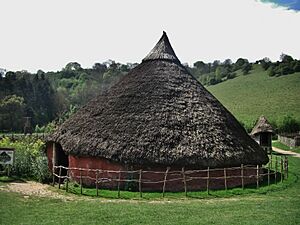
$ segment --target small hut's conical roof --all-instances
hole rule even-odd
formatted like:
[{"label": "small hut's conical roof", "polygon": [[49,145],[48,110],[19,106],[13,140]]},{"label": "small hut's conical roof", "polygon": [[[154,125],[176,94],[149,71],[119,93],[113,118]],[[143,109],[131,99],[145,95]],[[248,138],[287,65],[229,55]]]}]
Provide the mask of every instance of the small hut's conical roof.
[{"label": "small hut's conical roof", "polygon": [[265,116],[261,116],[252,130],[251,135],[253,135],[264,132],[269,133],[275,133],[273,128],[271,124],[270,124]]},{"label": "small hut's conical roof", "polygon": [[243,128],[227,109],[199,83],[180,63],[171,46],[165,33],[150,53],[146,57],[141,64],[137,66],[106,92],[93,99],[78,111],[53,134],[52,141],[59,142],[67,153],[75,155],[104,157],[111,160],[124,163],[140,164],[185,165],[201,167],[220,167],[244,164],[265,164],[268,160],[267,155],[254,140],[250,138]]}]

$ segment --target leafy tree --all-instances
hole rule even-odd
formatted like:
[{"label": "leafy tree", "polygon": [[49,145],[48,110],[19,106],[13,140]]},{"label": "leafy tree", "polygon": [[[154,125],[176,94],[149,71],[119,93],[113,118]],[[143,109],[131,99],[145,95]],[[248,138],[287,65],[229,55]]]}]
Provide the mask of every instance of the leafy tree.
[{"label": "leafy tree", "polygon": [[98,63],[96,63],[94,64],[92,69],[97,72],[102,73],[103,73],[107,70],[107,66],[104,64]]},{"label": "leafy tree", "polygon": [[226,68],[227,65],[227,67],[232,65],[232,60],[230,59],[226,59],[223,63],[223,64]]},{"label": "leafy tree", "polygon": [[12,131],[22,131],[23,127],[23,121],[25,105],[24,102],[24,98],[16,95],[9,95],[0,101],[0,126],[3,130]]},{"label": "leafy tree", "polygon": [[272,77],[276,75],[275,71],[275,67],[273,66],[272,65],[269,69],[268,75]]},{"label": "leafy tree", "polygon": [[71,62],[67,64],[63,70],[72,71],[77,71],[82,69],[80,64],[76,62]]},{"label": "leafy tree", "polygon": [[300,61],[296,61],[293,67],[293,71],[296,72],[300,72]]},{"label": "leafy tree", "polygon": [[[219,82],[222,80],[223,76],[222,72],[222,68],[219,66],[218,66],[215,72],[215,80]],[[214,84],[214,81],[213,82]]]},{"label": "leafy tree", "polygon": [[242,67],[245,63],[249,63],[247,59],[239,58],[240,59],[236,59],[238,60],[236,61],[234,66],[235,70],[241,69]]},{"label": "leafy tree", "polygon": [[286,54],[282,53],[280,56],[281,61],[284,63],[289,63],[293,61],[293,58],[290,56]]},{"label": "leafy tree", "polygon": [[270,59],[267,57],[266,57],[261,60],[260,61],[261,65],[264,70],[266,70],[270,67],[272,63]]},{"label": "leafy tree", "polygon": [[249,73],[252,68],[252,64],[250,63],[245,63],[242,68],[243,75],[245,75],[249,74]]}]

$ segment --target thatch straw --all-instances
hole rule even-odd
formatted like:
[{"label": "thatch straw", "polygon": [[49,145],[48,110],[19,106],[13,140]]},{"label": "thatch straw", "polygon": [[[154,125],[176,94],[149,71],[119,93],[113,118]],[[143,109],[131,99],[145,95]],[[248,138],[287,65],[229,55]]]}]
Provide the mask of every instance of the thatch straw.
[{"label": "thatch straw", "polygon": [[228,110],[213,96],[181,65],[172,48],[165,33],[159,42],[141,64],[132,70],[107,92],[101,94],[83,107],[61,126],[52,136],[52,141],[59,142],[68,154],[103,157],[111,160],[127,164],[141,164],[188,165],[200,167],[216,167],[233,166],[243,164],[265,164],[268,160],[266,153],[261,149],[257,143],[250,138],[243,128]]},{"label": "thatch straw", "polygon": [[257,122],[255,126],[251,132],[251,135],[254,135],[260,133],[275,133],[273,128],[266,118],[265,116],[261,116]]}]

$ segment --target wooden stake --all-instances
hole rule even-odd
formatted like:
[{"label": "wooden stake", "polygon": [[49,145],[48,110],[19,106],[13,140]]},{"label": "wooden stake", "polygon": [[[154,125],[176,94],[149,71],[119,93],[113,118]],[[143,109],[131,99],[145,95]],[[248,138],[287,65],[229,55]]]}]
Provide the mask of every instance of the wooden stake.
[{"label": "wooden stake", "polygon": [[118,198],[120,198],[120,185],[121,175],[121,171],[119,171],[118,178],[118,182],[117,186],[118,190]]},{"label": "wooden stake", "polygon": [[184,187],[185,195],[187,198],[187,189],[186,182],[185,169],[186,168],[182,167],[182,171],[183,181]]},{"label": "wooden stake", "polygon": [[256,175],[257,181],[256,179],[257,187],[258,189],[259,187],[259,165],[257,165],[257,167],[256,171],[257,169],[256,173],[257,171]]},{"label": "wooden stake", "polygon": [[52,180],[53,178],[52,182],[52,186],[56,185],[55,184],[55,169],[53,165],[52,172]]},{"label": "wooden stake", "polygon": [[242,185],[242,189],[244,189],[244,167],[242,163],[241,166],[241,179]]},{"label": "wooden stake", "polygon": [[270,186],[270,165],[268,165],[268,186]]},{"label": "wooden stake", "polygon": [[225,189],[227,192],[227,181],[226,168],[224,168],[224,183]]},{"label": "wooden stake", "polygon": [[68,188],[69,178],[69,169],[67,169],[67,173],[66,184],[66,192],[68,192]]},{"label": "wooden stake", "polygon": [[167,178],[168,173],[170,169],[170,167],[167,167],[167,169],[164,176],[163,190],[162,196],[165,197],[165,190]]},{"label": "wooden stake", "polygon": [[284,159],[284,178],[287,179],[287,156],[285,156]]},{"label": "wooden stake", "polygon": [[270,167],[272,170],[272,150],[271,152],[271,156],[270,161],[271,167]]},{"label": "wooden stake", "polygon": [[59,188],[60,190],[61,180],[61,166],[59,166]]},{"label": "wooden stake", "polygon": [[139,172],[139,186],[140,198],[142,198],[142,169],[140,169]]},{"label": "wooden stake", "polygon": [[207,171],[207,193],[209,196],[209,189],[210,175],[210,169],[208,166]]},{"label": "wooden stake", "polygon": [[96,194],[97,198],[99,196],[98,185],[98,181],[99,171],[97,168],[96,173]]},{"label": "wooden stake", "polygon": [[11,165],[9,163],[7,171],[7,176],[10,177],[10,175]]},{"label": "wooden stake", "polygon": [[275,184],[277,184],[277,157],[275,157]]},{"label": "wooden stake", "polygon": [[281,174],[280,176],[281,180],[281,184],[283,181],[283,158],[281,155],[280,162],[280,174]]},{"label": "wooden stake", "polygon": [[83,193],[82,180],[82,172],[80,168],[80,189],[81,195]]},{"label": "wooden stake", "polygon": [[288,158],[286,155],[286,177],[288,178],[289,167]]}]

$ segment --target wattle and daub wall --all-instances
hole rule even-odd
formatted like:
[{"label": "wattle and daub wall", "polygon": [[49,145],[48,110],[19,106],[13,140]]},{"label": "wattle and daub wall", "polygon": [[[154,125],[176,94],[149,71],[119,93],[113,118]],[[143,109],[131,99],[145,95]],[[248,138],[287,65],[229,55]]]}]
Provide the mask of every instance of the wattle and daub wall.
[{"label": "wattle and daub wall", "polygon": [[[109,170],[112,172],[103,171],[98,173],[98,179],[100,179],[104,182],[99,183],[99,188],[112,189],[118,189],[118,184],[117,179],[126,180],[134,180],[138,181],[141,169],[142,171],[142,191],[162,191],[167,167],[160,165],[123,165],[119,163],[113,162],[104,158],[94,157],[84,157],[68,155],[68,166],[72,168],[97,169],[102,170]],[[206,178],[209,174],[205,171],[192,171],[195,170],[205,170],[208,168],[193,168],[185,167],[185,172],[187,189],[188,191],[197,190],[205,190],[207,187],[207,182]],[[182,167],[176,166],[171,166],[166,179],[165,191],[184,191],[184,187],[182,171]],[[209,189],[224,189],[225,185],[224,172],[224,168],[219,168],[218,170],[212,169],[210,170],[209,175],[210,179],[209,184]],[[227,178],[227,188],[237,187],[242,185],[241,174],[241,169],[237,167],[233,169],[231,168],[226,169],[226,177],[237,176],[237,178]],[[254,167],[250,168],[245,167],[243,170],[244,180],[244,185],[256,183],[256,177],[257,171]],[[82,183],[86,186],[95,186],[96,171],[81,171]],[[139,186],[138,182],[132,182],[124,181],[120,183],[120,189],[137,191]],[[49,170],[53,170],[53,152],[52,145],[47,145],[47,151]],[[69,175],[71,179],[79,183],[80,177],[80,170],[70,170]],[[135,171],[132,173],[124,171]],[[245,178],[248,176],[253,176],[250,178]],[[118,171],[122,171],[120,175]],[[189,179],[193,177],[193,181]]]}]

